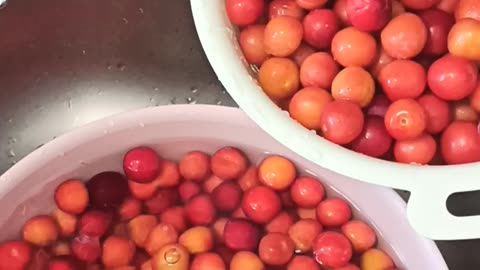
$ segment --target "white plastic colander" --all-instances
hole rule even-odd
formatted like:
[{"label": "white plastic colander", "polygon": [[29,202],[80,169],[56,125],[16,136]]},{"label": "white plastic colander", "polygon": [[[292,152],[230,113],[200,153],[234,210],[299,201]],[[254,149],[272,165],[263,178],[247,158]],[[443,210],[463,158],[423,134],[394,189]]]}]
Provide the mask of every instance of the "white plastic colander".
[{"label": "white plastic colander", "polygon": [[240,107],[263,129],[280,142],[298,154],[322,167],[361,181],[399,189],[411,191],[407,209],[409,220],[417,231],[427,237],[438,240],[448,240],[480,238],[480,216],[456,217],[447,210],[446,203],[449,196],[454,193],[480,189],[480,163],[446,166],[418,166],[395,163],[373,158],[351,151],[326,140],[292,120],[286,112],[281,110],[267,97],[259,86],[243,56],[237,41],[237,30],[228,20],[225,10],[224,0],[191,0],[192,12],[199,37],[209,61],[221,82]]}]

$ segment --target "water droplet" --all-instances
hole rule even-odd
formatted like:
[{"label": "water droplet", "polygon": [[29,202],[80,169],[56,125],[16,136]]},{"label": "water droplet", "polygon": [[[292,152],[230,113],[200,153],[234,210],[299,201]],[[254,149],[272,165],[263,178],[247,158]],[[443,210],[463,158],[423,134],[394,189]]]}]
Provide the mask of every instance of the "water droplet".
[{"label": "water droplet", "polygon": [[159,91],[159,88],[158,87],[154,87],[153,90],[155,91]]},{"label": "water droplet", "polygon": [[145,123],[141,122],[140,121],[139,125],[142,129],[143,128],[145,127]]},{"label": "water droplet", "polygon": [[[18,162],[16,160],[12,160],[11,163],[11,165],[14,165]],[[1,6],[0,8],[1,10]]]},{"label": "water droplet", "polygon": [[86,50],[82,50],[82,54],[84,55],[88,54],[86,52]]},{"label": "water droplet", "polygon": [[114,67],[110,64],[107,64],[107,70],[112,70],[113,68]]},{"label": "water droplet", "polygon": [[144,12],[143,8],[139,8],[138,11],[142,14],[144,14]]},{"label": "water droplet", "polygon": [[223,93],[221,94],[226,94],[228,92],[224,89],[223,88],[221,92]]},{"label": "water droplet", "polygon": [[170,100],[170,104],[177,104],[177,100],[175,97]]},{"label": "water droplet", "polygon": [[126,65],[125,64],[120,62],[120,63],[117,64],[117,68],[121,71],[124,71],[126,67]]},{"label": "water droplet", "polygon": [[0,0],[0,9],[2,9],[6,7],[7,5],[7,0]]},{"label": "water droplet", "polygon": [[11,158],[16,156],[16,155],[13,149],[9,149],[8,153],[8,157],[10,157]]},{"label": "water droplet", "polygon": [[196,104],[197,101],[191,97],[187,97],[186,100],[188,104]]},{"label": "water droplet", "polygon": [[123,19],[122,17],[122,19],[124,23],[124,24],[128,24],[129,21],[128,20],[125,16]]},{"label": "water droplet", "polygon": [[13,144],[17,142],[17,139],[14,137],[8,137],[8,144]]},{"label": "water droplet", "polygon": [[195,94],[196,93],[198,92],[198,88],[194,87],[191,87],[191,92]]},{"label": "water droplet", "polygon": [[216,105],[221,105],[222,103],[222,101],[221,100],[217,100],[216,103]]},{"label": "water droplet", "polygon": [[70,110],[72,108],[73,104],[72,100],[70,97],[67,101],[67,106]]},{"label": "water droplet", "polygon": [[10,118],[6,121],[8,121],[8,123],[12,123],[13,121],[14,120]]},{"label": "water droplet", "polygon": [[103,94],[103,90],[99,89],[97,92],[97,95],[102,95]]}]

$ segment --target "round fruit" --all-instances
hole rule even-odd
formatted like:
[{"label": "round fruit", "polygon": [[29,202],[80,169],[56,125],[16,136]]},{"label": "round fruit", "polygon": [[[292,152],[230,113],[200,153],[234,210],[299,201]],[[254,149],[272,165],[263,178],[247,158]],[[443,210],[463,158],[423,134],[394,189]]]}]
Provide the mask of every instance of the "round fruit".
[{"label": "round fruit", "polygon": [[306,177],[301,177],[296,179],[290,189],[290,194],[292,200],[297,206],[307,208],[316,207],[323,199],[325,195],[325,190],[323,186],[319,180],[314,178],[305,176]]},{"label": "round fruit", "polygon": [[71,244],[72,254],[79,260],[85,262],[93,262],[100,258],[102,252],[102,248],[98,237],[91,237],[83,235],[79,235],[73,239]]},{"label": "round fruit", "polygon": [[448,49],[451,54],[459,57],[463,57],[467,59],[476,61],[480,61],[480,52],[476,49],[480,44],[480,21],[474,19],[466,18],[465,19],[461,19],[456,22],[451,29],[448,35]]},{"label": "round fruit", "polygon": [[262,14],[265,8],[264,0],[227,0],[225,4],[227,14],[231,22],[239,26],[243,26],[251,24],[255,22]]},{"label": "round fruit", "polygon": [[93,210],[91,210],[82,215],[78,223],[78,232],[83,235],[94,237],[99,237],[103,236],[111,224],[112,217],[109,213]]},{"label": "round fruit", "polygon": [[316,239],[313,246],[314,254],[316,261],[321,265],[328,268],[338,268],[346,265],[350,260],[352,256],[352,247],[349,241],[343,234],[337,232],[329,231],[319,234]]},{"label": "round fruit", "polygon": [[408,59],[417,56],[423,49],[427,41],[428,32],[422,20],[416,15],[412,13],[403,13],[390,21],[381,32],[381,42],[384,49],[390,56],[399,59]]},{"label": "round fruit", "polygon": [[[208,227],[200,226],[192,227],[181,234],[178,240],[178,243],[185,247],[188,251],[188,252],[192,254],[196,254],[205,252],[210,251],[213,247],[214,243],[214,239],[212,231]],[[163,248],[162,249],[155,254],[158,254]]]},{"label": "round fruit", "polygon": [[225,270],[226,268],[225,264],[221,256],[216,253],[203,253],[196,256],[195,257],[191,263],[190,268],[190,270]]},{"label": "round fruit", "polygon": [[272,219],[280,212],[281,208],[281,202],[279,196],[271,189],[267,187],[263,186],[257,186],[245,192],[242,202],[242,208],[246,215],[253,221],[262,224],[268,223]]},{"label": "round fruit", "polygon": [[209,176],[210,172],[210,157],[206,154],[202,152],[198,151],[191,151],[186,154],[180,159],[179,164],[179,171],[183,178],[190,181],[200,182],[204,180]]},{"label": "round fruit", "polygon": [[386,254],[382,251],[378,249],[371,249],[362,254],[360,262],[361,268],[363,270],[389,269],[391,269],[395,266],[391,258]]},{"label": "round fruit", "polygon": [[166,223],[159,223],[152,229],[150,231],[145,241],[144,246],[145,251],[149,254],[153,256],[160,248],[167,244],[177,243],[178,238],[178,234],[176,230],[173,225]]},{"label": "round fruit", "polygon": [[264,262],[269,265],[283,265],[289,262],[292,257],[294,253],[294,244],[288,235],[280,233],[267,233],[260,241],[258,249],[259,256],[262,260]]},{"label": "round fruit", "polygon": [[427,134],[424,134],[412,139],[402,140],[396,141],[394,148],[394,152],[395,160],[400,163],[415,164],[419,164],[423,165],[429,163],[433,158],[436,152],[436,143],[432,136]]},{"label": "round fruit", "polygon": [[411,60],[395,60],[383,67],[380,71],[377,78],[386,96],[392,101],[407,98],[418,98],[425,90],[427,77],[424,68],[419,64]]},{"label": "round fruit", "polygon": [[309,129],[318,130],[321,128],[320,118],[323,111],[324,106],[331,101],[332,101],[332,97],[329,92],[321,88],[313,87],[308,87],[302,89],[295,94],[292,98],[289,104],[289,110],[290,116],[301,124],[305,127]]},{"label": "round fruit", "polygon": [[128,183],[124,176],[117,172],[107,171],[98,174],[94,176],[87,182],[86,186],[88,190],[89,197],[89,201],[92,207],[101,210],[110,210],[118,208],[122,203],[127,196],[129,192]]},{"label": "round fruit", "polygon": [[351,217],[351,208],[345,200],[338,198],[331,198],[322,201],[318,205],[316,209],[316,213],[317,219],[320,223],[322,225],[330,227],[335,227],[340,226],[346,223]]},{"label": "round fruit", "polygon": [[306,270],[304,269],[313,270],[320,270],[320,266],[315,262],[315,260],[308,256],[298,255],[297,255],[290,261],[287,267],[287,270]]},{"label": "round fruit", "polygon": [[30,219],[24,224],[22,231],[24,240],[32,244],[39,246],[46,246],[56,241],[59,234],[58,227],[54,219],[49,216],[41,215],[42,216],[37,216]]},{"label": "round fruit", "polygon": [[358,253],[362,253],[371,248],[375,245],[376,241],[376,235],[372,227],[366,223],[362,221],[356,220],[352,220],[343,225],[341,228],[342,233],[349,239],[352,244],[353,250]]},{"label": "round fruit", "polygon": [[480,161],[480,137],[475,124],[469,122],[455,121],[448,126],[443,133],[441,139],[441,153],[447,164],[460,164]]},{"label": "round fruit", "polygon": [[162,161],[158,154],[152,149],[148,147],[138,147],[128,151],[125,155],[123,161],[123,169],[128,179],[137,182],[143,183],[147,183],[153,181],[159,174],[161,169]]},{"label": "round fruit", "polygon": [[32,251],[30,246],[26,242],[17,240],[18,241],[11,241],[3,242],[0,246],[0,269],[21,270],[26,269],[31,260],[32,256]]},{"label": "round fruit", "polygon": [[427,43],[426,44],[423,53],[432,56],[439,56],[444,54],[448,51],[447,45],[448,35],[450,30],[454,24],[455,21],[452,15],[445,12],[441,10],[435,9],[430,9],[424,11],[420,13],[420,17],[424,23],[428,31]]},{"label": "round fruit", "polygon": [[333,142],[339,144],[347,144],[353,141],[357,137],[359,136],[363,128],[364,122],[364,117],[359,105],[352,102],[341,100],[335,100],[325,105],[321,118],[321,130],[324,137]]},{"label": "round fruit", "polygon": [[478,21],[480,21],[480,4],[478,1],[472,0],[457,0],[456,9],[455,7],[454,15],[455,13],[455,18],[457,21],[465,18],[469,18],[474,19]]},{"label": "round fruit", "polygon": [[310,219],[301,219],[291,226],[288,231],[289,238],[294,242],[296,252],[299,253],[299,252],[304,253],[312,250],[312,248],[315,238],[318,234],[322,232],[323,228],[316,220]]},{"label": "round fruit", "polygon": [[249,251],[253,251],[257,246],[259,241],[260,233],[259,229],[256,225],[249,221],[245,219],[229,219],[225,225],[223,235],[224,233],[224,241],[226,246],[233,250],[238,251],[244,250]]},{"label": "round fruit", "polygon": [[331,45],[332,55],[337,62],[346,67],[356,66],[359,67],[366,67],[372,63],[377,53],[377,45],[373,36],[366,32],[363,32],[354,27],[347,27],[337,32],[333,38]]},{"label": "round fruit", "polygon": [[426,128],[427,122],[427,116],[425,111],[421,105],[416,101],[412,99],[401,99],[392,103],[389,107],[385,115],[384,122],[387,130],[391,136],[397,140],[403,140],[416,138],[423,133]]},{"label": "round fruit", "polygon": [[372,1],[366,0],[346,0],[346,12],[349,22],[356,28],[362,31],[371,32],[377,31],[383,28],[388,22],[392,16],[392,2],[389,0],[376,0]]},{"label": "round fruit", "polygon": [[275,155],[273,155],[264,159],[259,166],[259,179],[261,183],[275,190],[283,190],[287,188],[292,184],[295,179],[296,175],[296,169],[294,165],[291,161],[284,157]]},{"label": "round fruit", "polygon": [[433,62],[433,63],[428,70],[428,86],[434,94],[443,99],[449,101],[460,100],[470,95],[474,91],[477,84],[478,71],[476,65],[463,58],[447,54]]},{"label": "round fruit", "polygon": [[179,244],[171,244],[163,246],[151,259],[151,264],[154,270],[189,270],[190,258],[189,252],[186,248]]},{"label": "round fruit", "polygon": [[110,268],[128,266],[132,259],[135,253],[135,244],[128,239],[121,237],[113,236],[109,236],[103,243],[102,258],[102,262],[104,266]]},{"label": "round fruit", "polygon": [[264,44],[264,34],[265,26],[261,25],[251,25],[241,31],[239,35],[239,44],[246,59],[248,63],[260,66],[267,58],[268,60],[268,55],[265,51]]},{"label": "round fruit", "polygon": [[339,23],[338,19],[333,11],[329,9],[316,9],[309,12],[305,17],[303,21],[303,30],[304,40],[310,45],[315,48],[319,50],[328,49],[330,46],[333,38],[335,34],[339,29]]},{"label": "round fruit", "polygon": [[282,233],[286,234],[288,231],[290,226],[292,226],[294,222],[294,216],[286,211],[282,211],[269,222],[269,223],[265,224],[264,228],[265,232],[272,233]]},{"label": "round fruit", "polygon": [[366,118],[364,127],[360,135],[352,142],[351,149],[355,151],[369,156],[376,157],[380,157],[387,153],[391,146],[392,142],[392,138],[386,129],[383,118],[375,115],[371,115]]},{"label": "round fruit", "polygon": [[308,87],[312,86],[324,89],[329,89],[335,77],[339,71],[339,67],[331,55],[325,52],[319,52],[312,54],[306,58],[300,68],[300,79],[301,83],[304,87]]},{"label": "round fruit", "polygon": [[427,122],[426,131],[431,134],[435,134],[439,133],[445,129],[450,122],[451,119],[450,108],[447,102],[443,100],[432,94],[426,94],[417,99],[417,102],[424,108],[427,118]]},{"label": "round fruit", "polygon": [[299,6],[298,5],[295,0],[274,0],[270,2],[269,7],[268,13],[269,17],[270,20],[277,17],[282,16],[289,16],[299,20],[301,20],[305,14],[305,11]]},{"label": "round fruit", "polygon": [[239,185],[235,183],[228,182],[224,182],[214,189],[212,193],[212,200],[214,205],[218,210],[223,211],[231,212],[238,208],[241,203],[242,197],[242,191]]},{"label": "round fruit", "polygon": [[281,17],[276,17],[270,20],[267,24],[264,31],[264,48],[266,53],[278,57],[284,57],[288,56],[294,52],[300,45],[302,40],[303,32],[303,28],[301,23],[296,19],[289,16],[279,16]]},{"label": "round fruit", "polygon": [[253,270],[262,270],[266,269],[261,259],[254,253],[246,251],[242,251],[235,253],[235,254],[232,258],[230,264],[230,270],[242,270],[246,269]]},{"label": "round fruit", "polygon": [[199,194],[188,201],[185,206],[186,215],[191,224],[196,225],[206,225],[210,224],[214,221],[216,214],[216,210],[212,200],[207,194]]},{"label": "round fruit", "polygon": [[278,100],[290,97],[299,89],[299,72],[298,68],[294,62],[287,58],[280,58],[274,57],[265,61],[260,68],[258,75],[258,81],[264,92],[271,98],[275,100]]},{"label": "round fruit", "polygon": [[374,95],[375,91],[375,84],[373,79],[369,72],[364,69],[360,67],[353,66],[351,67],[347,67],[340,71],[334,79],[331,88],[332,95],[335,100],[341,100],[350,101],[357,104],[361,107],[366,107],[371,101]]},{"label": "round fruit", "polygon": [[219,177],[224,180],[232,180],[237,179],[242,176],[247,169],[248,165],[248,161],[243,152],[236,148],[230,147],[224,147],[215,152],[212,157],[211,162],[211,169],[214,175]]},{"label": "round fruit", "polygon": [[70,214],[80,214],[84,212],[88,205],[88,193],[87,189],[82,181],[78,180],[67,180],[59,185],[56,189],[54,196],[57,207],[61,209],[61,210]]}]

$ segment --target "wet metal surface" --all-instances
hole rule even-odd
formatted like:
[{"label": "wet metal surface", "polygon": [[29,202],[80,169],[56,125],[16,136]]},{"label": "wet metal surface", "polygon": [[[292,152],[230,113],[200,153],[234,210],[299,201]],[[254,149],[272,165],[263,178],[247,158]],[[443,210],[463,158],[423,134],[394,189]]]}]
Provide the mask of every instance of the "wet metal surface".
[{"label": "wet metal surface", "polygon": [[[234,106],[235,104],[225,92],[208,64],[196,35],[187,0],[115,0],[93,1],[63,0],[10,0],[5,8],[0,10],[0,22],[2,34],[0,41],[0,172],[4,172],[13,164],[38,146],[71,129],[115,113],[145,107],[181,103],[202,103]],[[439,242],[439,246],[452,270],[480,269],[480,257],[476,255],[480,248],[480,241]],[[469,204],[480,201],[479,196],[464,203]],[[459,204],[454,207],[461,210],[463,206]]]}]

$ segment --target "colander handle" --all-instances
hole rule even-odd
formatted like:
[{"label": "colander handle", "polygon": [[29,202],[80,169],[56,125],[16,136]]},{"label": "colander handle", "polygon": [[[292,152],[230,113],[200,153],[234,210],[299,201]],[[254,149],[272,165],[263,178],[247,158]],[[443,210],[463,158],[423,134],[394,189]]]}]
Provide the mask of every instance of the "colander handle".
[{"label": "colander handle", "polygon": [[[428,184],[417,186],[411,193],[407,208],[407,215],[410,223],[417,232],[426,237],[436,240],[459,240],[480,238],[480,216],[470,216],[460,217],[452,215],[447,208],[447,200],[450,195],[454,193],[471,191],[480,189],[480,181],[477,179],[472,179],[472,181],[458,181],[464,184],[470,183],[470,185],[442,185],[438,183],[432,185]],[[452,184],[455,179],[448,179]]]}]

